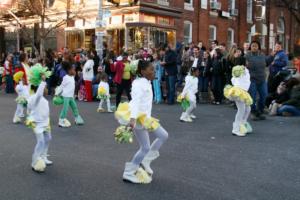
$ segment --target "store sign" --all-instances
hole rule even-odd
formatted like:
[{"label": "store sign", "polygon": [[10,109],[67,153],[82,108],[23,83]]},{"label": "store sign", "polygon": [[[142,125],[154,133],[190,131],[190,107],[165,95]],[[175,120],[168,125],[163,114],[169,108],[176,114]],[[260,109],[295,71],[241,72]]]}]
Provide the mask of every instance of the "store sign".
[{"label": "store sign", "polygon": [[84,21],[81,19],[79,19],[75,21],[75,27],[78,28],[82,28],[84,25]]},{"label": "store sign", "polygon": [[127,22],[138,22],[139,20],[139,15],[137,14],[128,14],[124,16],[124,21]]},{"label": "store sign", "polygon": [[111,19],[111,24],[113,25],[117,25],[122,24],[122,16],[113,16]]},{"label": "store sign", "polygon": [[158,24],[163,25],[170,25],[170,19],[168,18],[158,17]]},{"label": "store sign", "polygon": [[149,16],[145,15],[144,18],[144,22],[152,23],[156,23],[156,19],[155,16]]}]

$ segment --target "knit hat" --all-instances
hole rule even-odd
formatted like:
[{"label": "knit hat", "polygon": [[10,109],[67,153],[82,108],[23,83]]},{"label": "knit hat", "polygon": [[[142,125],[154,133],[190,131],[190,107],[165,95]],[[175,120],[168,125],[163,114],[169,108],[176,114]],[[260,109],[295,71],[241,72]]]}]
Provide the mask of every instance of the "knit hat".
[{"label": "knit hat", "polygon": [[42,80],[41,76],[44,75],[47,77],[45,78],[49,78],[51,75],[52,74],[50,70],[49,72],[47,68],[42,66],[42,65],[38,63],[39,64],[37,64],[30,68],[29,75],[29,83],[34,86],[39,86],[39,85],[42,81]]},{"label": "knit hat", "polygon": [[16,73],[15,73],[13,77],[13,80],[17,83],[19,83],[22,78],[23,78],[24,74],[24,72],[20,71]]}]

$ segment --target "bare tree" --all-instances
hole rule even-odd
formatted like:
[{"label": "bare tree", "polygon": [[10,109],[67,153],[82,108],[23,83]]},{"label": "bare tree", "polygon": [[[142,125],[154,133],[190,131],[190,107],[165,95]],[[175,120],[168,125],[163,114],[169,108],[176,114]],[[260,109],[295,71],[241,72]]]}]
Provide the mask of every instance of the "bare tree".
[{"label": "bare tree", "polygon": [[[279,5],[288,9],[299,24],[300,24],[300,0],[277,0],[277,3],[279,3]],[[297,4],[297,8],[296,6]]]},{"label": "bare tree", "polygon": [[[78,16],[81,9],[78,6],[77,9],[70,11],[71,0],[24,0],[21,2],[19,2],[19,9],[26,11],[28,16],[38,19],[39,27],[38,35],[39,43],[39,52],[41,57],[45,57],[45,42],[50,33],[63,25],[67,24],[67,21],[72,19]],[[56,14],[62,12],[65,14]]]}]

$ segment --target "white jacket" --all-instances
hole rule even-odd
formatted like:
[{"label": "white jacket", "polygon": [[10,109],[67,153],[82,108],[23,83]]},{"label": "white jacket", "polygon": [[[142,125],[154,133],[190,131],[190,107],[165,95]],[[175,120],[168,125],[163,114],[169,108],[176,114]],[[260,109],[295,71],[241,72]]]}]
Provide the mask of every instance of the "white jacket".
[{"label": "white jacket", "polygon": [[248,91],[250,87],[251,82],[250,79],[250,74],[248,69],[246,67],[245,70],[244,74],[243,74],[239,77],[233,77],[231,80],[231,81],[233,85],[233,86],[238,87],[246,91]]},{"label": "white jacket", "polygon": [[38,126],[48,126],[49,122],[49,104],[45,97],[43,96],[45,87],[46,87],[46,82],[43,81],[39,86],[35,94],[31,95],[28,100],[28,104],[29,118],[36,122]]},{"label": "white jacket", "polygon": [[187,75],[185,79],[185,86],[183,90],[182,95],[185,96],[187,95],[191,101],[196,101],[196,97],[195,95],[198,91],[198,78],[190,75]]},{"label": "white jacket", "polygon": [[74,77],[67,74],[63,78],[63,80],[60,86],[61,90],[62,91],[61,96],[66,97],[74,97],[75,87],[75,81]]},{"label": "white jacket", "polygon": [[140,113],[146,114],[149,118],[151,117],[152,107],[153,95],[151,82],[145,78],[138,78],[133,81],[132,85],[132,89],[131,93],[132,99],[129,104],[131,113],[131,118],[132,118],[136,119]]},{"label": "white jacket", "polygon": [[18,85],[17,85],[15,89],[18,95],[18,97],[26,97],[24,98],[28,99],[30,95],[30,91],[29,86],[26,85],[25,86],[21,80]]},{"label": "white jacket", "polygon": [[83,68],[83,80],[88,81],[92,81],[94,76],[94,72],[93,69],[94,65],[94,61],[90,59],[91,60],[87,60]]}]

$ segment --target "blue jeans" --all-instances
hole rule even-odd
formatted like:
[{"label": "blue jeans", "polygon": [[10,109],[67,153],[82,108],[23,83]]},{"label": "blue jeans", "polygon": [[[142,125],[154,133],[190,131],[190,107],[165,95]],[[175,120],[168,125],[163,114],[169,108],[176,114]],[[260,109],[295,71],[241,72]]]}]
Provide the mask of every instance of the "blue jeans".
[{"label": "blue jeans", "polygon": [[6,93],[14,93],[14,86],[13,77],[11,75],[7,75],[5,76],[6,84]]},{"label": "blue jeans", "polygon": [[175,102],[175,89],[176,79],[176,75],[172,76],[171,77],[170,75],[166,77],[167,85],[167,94],[168,104],[174,104]]},{"label": "blue jeans", "polygon": [[[253,100],[253,103],[251,107],[251,111],[253,112],[258,111],[262,113],[263,113],[265,106],[265,104],[266,98],[268,94],[267,85],[266,81],[264,81],[261,83],[256,83],[255,81],[251,81],[251,86],[250,84],[249,92]],[[258,105],[257,104],[257,100],[256,96],[258,91],[259,96]]]},{"label": "blue jeans", "polygon": [[204,77],[200,76],[199,78],[198,87],[198,91],[201,92],[208,92],[208,82],[209,82],[207,77]]},{"label": "blue jeans", "polygon": [[223,90],[224,86],[223,85],[223,81],[222,76],[218,75],[214,75],[212,78],[212,91],[214,96],[215,102],[218,102],[222,103],[223,95]]},{"label": "blue jeans", "polygon": [[295,106],[289,105],[284,105],[278,109],[277,113],[278,115],[282,115],[284,113],[289,113],[293,115],[294,116],[300,116],[300,109],[296,108]]},{"label": "blue jeans", "polygon": [[160,80],[154,79],[156,80],[153,80],[154,97],[154,102],[157,103],[161,103],[162,99],[162,95],[161,88]]}]

